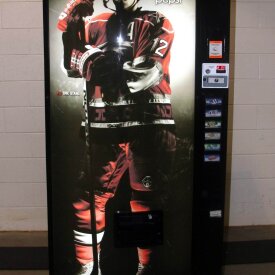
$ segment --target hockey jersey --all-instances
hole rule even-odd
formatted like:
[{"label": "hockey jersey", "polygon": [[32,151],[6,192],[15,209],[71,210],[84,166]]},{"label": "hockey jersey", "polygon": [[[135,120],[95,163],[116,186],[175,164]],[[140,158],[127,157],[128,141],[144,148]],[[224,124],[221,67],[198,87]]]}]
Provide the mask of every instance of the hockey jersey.
[{"label": "hockey jersey", "polygon": [[[88,96],[89,106],[85,108],[86,112],[86,119],[82,123],[83,126],[88,123],[87,118],[89,114],[90,127],[96,129],[107,129],[137,127],[145,125],[174,125],[170,100],[171,94],[169,70],[170,52],[174,36],[174,31],[171,24],[167,18],[158,12],[138,10],[125,16],[115,13],[105,13],[95,17],[87,17],[85,21],[85,40],[86,44],[105,53],[113,51],[119,55],[119,59],[121,71],[114,84],[108,88],[94,84],[92,79],[86,82],[85,95]],[[110,98],[109,94],[115,95]]]}]

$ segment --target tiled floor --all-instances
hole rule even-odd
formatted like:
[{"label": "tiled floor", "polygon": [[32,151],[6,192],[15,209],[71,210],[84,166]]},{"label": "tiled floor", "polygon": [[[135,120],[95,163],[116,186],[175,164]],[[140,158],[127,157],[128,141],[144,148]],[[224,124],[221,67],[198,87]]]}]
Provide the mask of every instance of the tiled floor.
[{"label": "tiled floor", "polygon": [[237,265],[225,266],[224,271],[222,275],[274,275],[275,273],[275,262],[273,263],[259,264],[241,265]]},{"label": "tiled floor", "polygon": [[[14,232],[9,233],[0,233],[0,246],[20,247],[25,246],[25,247],[32,246],[43,246],[43,247],[47,245],[47,232],[25,233],[19,233],[17,232],[14,236]],[[241,241],[262,240],[275,239],[275,227],[260,227],[234,228],[229,230],[225,235],[225,241]],[[224,266],[223,271],[221,275],[275,275],[275,258],[273,263],[258,264],[254,264],[232,265]],[[0,275],[49,275],[49,272],[46,270],[26,270],[22,271],[18,270],[0,270]]]},{"label": "tiled floor", "polygon": [[[222,275],[274,275],[275,273],[275,263],[267,263],[265,264],[261,264],[243,265],[239,265],[225,266]],[[47,275],[50,273],[47,271],[17,271],[19,270],[13,271],[8,271],[2,270],[1,272],[0,270],[0,275]]]},{"label": "tiled floor", "polygon": [[47,275],[50,273],[47,271],[35,271],[27,270],[23,271],[15,270],[1,270],[0,273],[2,275]]}]

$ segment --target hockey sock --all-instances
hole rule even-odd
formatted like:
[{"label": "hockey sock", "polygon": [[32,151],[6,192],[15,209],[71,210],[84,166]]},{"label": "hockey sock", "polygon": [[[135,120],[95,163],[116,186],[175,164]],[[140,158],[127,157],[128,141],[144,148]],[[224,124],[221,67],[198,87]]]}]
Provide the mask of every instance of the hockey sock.
[{"label": "hockey sock", "polygon": [[[76,222],[76,226],[74,231],[75,251],[77,261],[82,264],[86,264],[93,261],[93,254],[92,249],[93,243],[90,223],[91,219],[90,212],[90,207],[89,196],[83,196],[73,203],[73,205],[75,212]],[[105,206],[110,196],[109,194],[103,194],[100,196],[95,194],[96,222],[97,238],[98,250],[100,247],[100,243],[104,235],[105,221]]]},{"label": "hockey sock", "polygon": [[[139,262],[143,265],[148,265],[151,263],[152,257],[152,252],[153,252],[152,248],[149,247],[145,248],[138,247],[137,250],[138,250],[138,254]],[[134,200],[130,201],[132,212],[141,212],[150,211],[152,207],[150,201]]]},{"label": "hockey sock", "polygon": [[152,257],[152,248],[137,248],[138,252],[138,254],[139,262],[143,265],[149,265],[151,263]]},{"label": "hockey sock", "polygon": [[[82,265],[84,265],[94,261],[93,256],[93,251],[92,246],[85,246],[77,244],[75,244],[75,248],[76,258],[78,262]],[[98,245],[98,255],[100,251],[100,245]]]}]

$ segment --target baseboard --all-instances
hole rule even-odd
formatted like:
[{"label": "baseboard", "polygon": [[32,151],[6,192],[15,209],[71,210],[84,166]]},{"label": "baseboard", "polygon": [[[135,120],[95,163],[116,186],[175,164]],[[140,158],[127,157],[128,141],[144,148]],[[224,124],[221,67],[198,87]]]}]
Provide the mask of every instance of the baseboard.
[{"label": "baseboard", "polygon": [[224,242],[224,265],[241,264],[249,264],[262,263],[275,262],[275,240],[261,240],[257,241],[253,241],[231,242]]},{"label": "baseboard", "polygon": [[0,269],[7,270],[13,269],[32,270],[38,270],[48,269],[49,265],[48,260],[48,247],[0,247]]}]

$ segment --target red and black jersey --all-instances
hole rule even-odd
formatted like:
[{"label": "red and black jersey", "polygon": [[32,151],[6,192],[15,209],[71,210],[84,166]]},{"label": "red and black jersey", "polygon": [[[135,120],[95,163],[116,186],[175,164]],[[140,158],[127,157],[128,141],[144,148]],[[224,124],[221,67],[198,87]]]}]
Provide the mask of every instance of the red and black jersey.
[{"label": "red and black jersey", "polygon": [[[143,11],[139,10],[125,16],[115,13],[105,13],[95,17],[87,17],[85,23],[85,41],[87,45],[98,48],[104,52],[108,52],[113,51],[119,54],[119,59],[121,63],[121,77],[118,78],[115,85],[107,89],[100,86],[94,85],[92,80],[86,83],[86,88],[87,92],[90,96],[89,113],[90,117],[90,127],[103,129],[108,128],[118,128],[133,127],[145,125],[169,125],[174,124],[170,99],[171,93],[169,72],[170,52],[174,36],[174,31],[171,24],[167,18],[158,12],[152,11]],[[108,97],[109,94],[115,95],[115,97]]]}]

